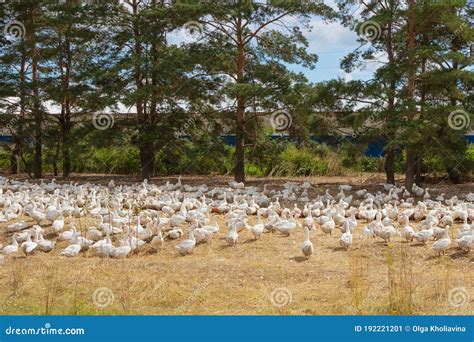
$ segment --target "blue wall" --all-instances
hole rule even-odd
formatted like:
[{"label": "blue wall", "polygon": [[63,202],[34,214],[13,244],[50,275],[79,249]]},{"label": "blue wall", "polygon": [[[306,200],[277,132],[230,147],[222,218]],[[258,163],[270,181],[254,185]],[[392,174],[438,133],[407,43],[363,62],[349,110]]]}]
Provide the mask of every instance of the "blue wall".
[{"label": "blue wall", "polygon": [[[369,157],[380,157],[384,156],[383,148],[385,143],[383,139],[380,139],[375,142],[369,145],[366,151],[365,150],[365,155]],[[326,143],[330,145],[334,145],[338,143],[338,140],[342,140],[334,136],[326,135],[319,136],[311,136],[311,140],[321,143]],[[236,142],[236,137],[232,135],[222,137],[225,143],[231,146],[235,146]],[[272,140],[283,139],[287,140],[291,138],[286,135],[271,135]],[[466,139],[469,143],[474,144],[474,135],[466,135]],[[345,136],[344,139],[357,144],[357,139],[350,136]]]},{"label": "blue wall", "polygon": [[12,141],[12,137],[10,136],[0,136],[0,142],[5,143],[11,143]]}]

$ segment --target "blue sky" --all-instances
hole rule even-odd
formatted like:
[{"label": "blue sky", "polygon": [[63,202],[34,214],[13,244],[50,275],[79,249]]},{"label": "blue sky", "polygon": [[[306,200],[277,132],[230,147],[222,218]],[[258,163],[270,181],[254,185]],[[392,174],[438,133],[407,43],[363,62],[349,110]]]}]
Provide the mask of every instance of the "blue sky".
[{"label": "blue sky", "polygon": [[[317,54],[319,58],[316,68],[313,70],[303,68],[296,66],[288,66],[292,70],[302,72],[312,82],[319,82],[339,78],[343,78],[347,80],[360,79],[366,80],[370,78],[374,71],[377,65],[372,65],[368,66],[363,70],[357,70],[350,74],[346,74],[340,67],[340,60],[360,45],[357,41],[358,36],[355,32],[343,26],[338,22],[327,23],[316,17],[311,20],[312,29],[310,31],[304,30],[305,35],[308,39],[309,43],[309,47],[308,52]],[[337,6],[333,0],[324,0],[325,4],[337,11]],[[353,14],[357,15],[359,9]]]},{"label": "blue sky", "polygon": [[288,66],[295,71],[300,71],[305,74],[308,79],[312,82],[318,82],[337,78],[339,77],[347,79],[366,79],[373,73],[370,71],[358,71],[348,75],[340,67],[340,60],[346,55],[358,46],[357,40],[357,35],[349,29],[344,27],[338,23],[326,23],[316,17],[312,23],[313,28],[310,32],[306,31],[304,35],[308,38],[309,44],[308,52],[317,54],[319,58],[316,68],[312,70],[296,66]]}]

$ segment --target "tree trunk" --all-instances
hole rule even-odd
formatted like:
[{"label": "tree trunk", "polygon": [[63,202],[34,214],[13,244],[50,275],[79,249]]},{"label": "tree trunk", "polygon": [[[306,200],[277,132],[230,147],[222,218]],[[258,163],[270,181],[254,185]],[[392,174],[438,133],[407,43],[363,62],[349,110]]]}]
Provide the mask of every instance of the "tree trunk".
[{"label": "tree trunk", "polygon": [[[71,105],[70,84],[72,69],[72,59],[71,44],[70,40],[69,33],[67,33],[65,39],[66,68],[66,72],[64,78],[63,88],[65,92],[64,105],[64,119],[62,123],[62,147],[63,169],[63,178],[67,179],[70,175],[71,164],[70,159],[70,139],[69,139],[71,128]],[[67,32],[69,32],[71,28],[69,25]]]},{"label": "tree trunk", "polygon": [[[389,147],[386,151],[385,160],[385,164],[386,182],[389,184],[395,184],[395,172],[394,168],[395,154],[393,147]],[[387,116],[386,114],[385,118],[385,122],[388,123],[393,119],[395,100],[396,82],[395,75],[391,75],[388,98]],[[395,65],[395,58],[393,46],[393,31],[392,33],[393,25],[391,19],[388,23],[386,40],[386,44],[389,64],[392,66]],[[389,131],[385,136],[386,142],[384,142],[388,145],[390,144],[393,138],[393,134]]]},{"label": "tree trunk", "polygon": [[[415,99],[415,21],[414,14],[415,0],[409,0],[408,3],[409,8],[408,9],[408,93],[409,111],[408,115],[411,119],[415,118],[416,107],[414,103]],[[405,186],[409,192],[411,191],[415,181],[416,167],[416,156],[415,147],[410,141],[407,144],[406,155]]]},{"label": "tree trunk", "polygon": [[36,45],[35,26],[35,12],[33,9],[30,16],[31,20],[30,34],[29,34],[31,50],[32,85],[33,99],[34,134],[34,178],[42,178],[42,113],[40,107],[38,76],[38,53]]},{"label": "tree trunk", "polygon": [[417,156],[416,161],[416,168],[415,181],[416,185],[421,187],[422,185],[422,158],[419,156]]},{"label": "tree trunk", "polygon": [[69,128],[66,123],[66,125],[62,127],[62,143],[63,171],[63,178],[67,179],[70,175],[71,166],[70,157],[69,136]]},{"label": "tree trunk", "polygon": [[154,150],[152,146],[150,145],[145,145],[147,144],[141,146],[140,151],[141,171],[141,175],[142,179],[151,179],[154,175]]},{"label": "tree trunk", "polygon": [[[137,113],[138,137],[136,144],[139,150],[140,156],[140,162],[141,178],[144,180],[149,179],[153,176],[154,164],[154,150],[150,143],[149,128],[150,123],[146,109],[146,104],[138,95],[136,102]],[[141,96],[143,87],[143,79],[142,66],[140,62],[142,55],[142,37],[139,25],[134,22],[133,33],[134,31],[134,46],[133,50],[134,58],[134,79],[137,93]],[[132,12],[134,16],[138,16],[139,12],[139,1],[133,0],[130,4],[132,8]]]},{"label": "tree trunk", "polygon": [[245,140],[244,142],[245,136],[245,128],[244,115],[245,107],[240,104],[237,109],[236,144],[235,163],[234,177],[236,182],[245,182],[245,146],[244,148]]},{"label": "tree trunk", "polygon": [[57,162],[59,155],[60,145],[61,144],[57,143],[55,148],[55,152],[53,155],[52,165],[53,167],[53,176],[56,177],[58,176],[58,167]]},{"label": "tree trunk", "polygon": [[11,174],[18,174],[20,171],[20,165],[19,163],[22,151],[22,144],[24,143],[23,128],[24,121],[26,113],[26,98],[27,96],[25,88],[26,72],[26,58],[27,60],[26,52],[24,47],[20,48],[21,56],[19,79],[19,85],[20,107],[20,117],[16,124],[17,128],[15,134],[12,130],[12,135],[14,138],[14,148],[12,152],[11,167]]},{"label": "tree trunk", "polygon": [[13,175],[17,175],[19,170],[19,165],[20,147],[20,143],[19,139],[15,139],[14,146],[13,150],[12,150],[10,162],[11,164],[11,174]]},{"label": "tree trunk", "polygon": [[[237,98],[236,123],[236,145],[234,179],[238,182],[245,182],[245,113],[246,105],[244,97],[238,93]],[[238,51],[237,62],[237,83],[244,83],[245,55],[245,44],[244,46],[240,17],[237,23],[237,47]]]},{"label": "tree trunk", "polygon": [[[151,71],[151,83],[152,89],[151,94],[151,98],[149,102],[148,113],[145,108],[144,116],[145,120],[143,123],[145,135],[145,142],[140,150],[141,165],[142,171],[142,179],[151,179],[154,175],[155,167],[155,145],[153,137],[154,127],[156,123],[157,117],[159,93],[158,94],[159,82],[159,75],[157,66],[159,63],[160,54],[159,53],[159,44],[158,40],[161,39],[161,36],[155,35],[150,47]],[[145,84],[149,84],[146,76],[145,78]],[[155,6],[158,2],[154,0],[152,2]]]}]

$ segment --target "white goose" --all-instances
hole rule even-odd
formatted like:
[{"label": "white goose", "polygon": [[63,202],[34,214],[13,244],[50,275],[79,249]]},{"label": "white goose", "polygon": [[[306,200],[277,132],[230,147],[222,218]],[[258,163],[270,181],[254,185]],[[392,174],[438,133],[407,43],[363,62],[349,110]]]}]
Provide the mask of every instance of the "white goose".
[{"label": "white goose", "polygon": [[440,257],[440,255],[445,253],[445,252],[449,247],[451,243],[451,240],[449,236],[449,226],[446,226],[445,231],[444,238],[440,239],[434,243],[432,247],[438,254]]},{"label": "white goose", "polygon": [[91,240],[96,242],[100,240],[104,234],[95,227],[89,227],[86,234],[87,238]]},{"label": "white goose", "polygon": [[215,234],[219,232],[220,228],[218,222],[217,215],[214,219],[214,224],[212,225],[208,225],[201,227],[207,230],[213,234]]},{"label": "white goose", "polygon": [[196,243],[197,244],[204,243],[209,241],[213,234],[208,230],[204,228],[196,228],[195,224],[194,226],[193,224],[190,229],[191,232],[192,230]]},{"label": "white goose", "polygon": [[69,241],[74,238],[75,234],[77,233],[76,229],[74,225],[70,225],[70,230],[62,232],[59,236],[58,239],[58,241]]},{"label": "white goose", "polygon": [[37,243],[32,241],[31,238],[31,233],[29,232],[27,236],[27,240],[21,244],[21,249],[23,253],[27,256],[33,253],[35,249],[36,249],[38,245]]},{"label": "white goose", "polygon": [[182,237],[184,233],[183,233],[182,229],[176,227],[172,229],[168,232],[168,238],[174,240],[178,239]]},{"label": "white goose", "polygon": [[[340,236],[340,246],[346,250],[351,246],[352,242],[352,233],[348,226],[346,228],[346,232]],[[348,223],[345,224],[348,225]]]},{"label": "white goose", "polygon": [[279,220],[275,225],[274,223],[274,228],[281,233],[285,235],[289,236],[292,231],[300,224],[291,215],[291,218],[287,220]]},{"label": "white goose", "polygon": [[304,227],[305,237],[305,239],[301,247],[302,252],[305,258],[308,259],[310,258],[314,251],[313,243],[310,240],[310,231],[308,227]]},{"label": "white goose", "polygon": [[81,250],[81,246],[78,244],[74,244],[70,245],[61,252],[60,255],[68,257],[74,257],[78,255]]},{"label": "white goose", "polygon": [[468,235],[464,235],[456,240],[458,244],[458,247],[469,252],[472,245],[473,245],[474,241],[474,223],[471,227],[470,234]]},{"label": "white goose", "polygon": [[20,221],[18,222],[17,222],[8,226],[7,227],[7,231],[11,233],[13,233],[24,229],[29,227],[29,224],[25,221]]},{"label": "white goose", "polygon": [[162,233],[162,229],[160,225],[157,225],[157,233],[153,238],[151,241],[151,244],[155,250],[157,250],[162,247],[164,243],[164,239]]},{"label": "white goose", "polygon": [[409,225],[409,220],[407,216],[403,215],[401,217],[401,224],[403,224],[403,228],[401,234],[402,237],[407,241],[412,242],[414,237],[415,232],[413,228]]},{"label": "white goose", "polygon": [[70,244],[73,245],[77,244],[81,246],[81,250],[83,251],[88,250],[93,243],[93,241],[81,236],[76,232],[75,232],[73,237],[70,241]]},{"label": "white goose", "polygon": [[55,234],[59,234],[64,228],[64,217],[62,216],[60,216],[52,222],[52,229]]},{"label": "white goose", "polygon": [[173,215],[170,219],[170,225],[173,226],[178,226],[182,225],[186,221],[186,217],[187,211],[185,207],[183,205],[179,213]]},{"label": "white goose", "polygon": [[35,231],[36,235],[36,241],[40,250],[47,253],[53,250],[55,245],[56,244],[52,241],[44,239],[44,238],[41,232],[39,231]]},{"label": "white goose", "polygon": [[190,230],[188,239],[181,242],[176,246],[176,248],[181,256],[184,256],[192,253],[196,245],[196,241],[192,230]]},{"label": "white goose", "polygon": [[226,242],[231,246],[235,246],[238,240],[238,234],[236,225],[232,225],[228,230],[226,237]]},{"label": "white goose", "polygon": [[12,254],[17,253],[19,248],[18,243],[15,237],[15,235],[13,235],[12,238],[12,244],[9,245],[4,247],[2,251],[4,253],[2,254],[8,255]]},{"label": "white goose", "polygon": [[390,242],[390,239],[395,236],[399,234],[398,230],[392,225],[382,225],[384,226],[380,227],[374,231],[375,234],[381,238],[386,242]]},{"label": "white goose", "polygon": [[121,246],[112,249],[110,256],[113,258],[120,259],[124,259],[131,253],[132,249],[131,243],[132,245],[131,238],[129,237],[125,239],[122,242]]},{"label": "white goose", "polygon": [[44,213],[38,210],[37,209],[36,204],[37,203],[33,202],[33,208],[29,210],[28,214],[35,222],[36,220],[36,224],[40,224],[41,222],[41,221],[45,220],[46,216]]},{"label": "white goose", "polygon": [[49,207],[46,214],[46,220],[52,222],[57,219],[62,215],[62,211],[58,210],[58,208],[56,207]]},{"label": "white goose", "polygon": [[323,223],[321,226],[322,231],[326,234],[332,235],[332,231],[334,230],[335,226],[335,222],[332,217],[332,214],[329,214],[329,220]]},{"label": "white goose", "polygon": [[308,214],[305,218],[303,222],[303,227],[307,227],[310,231],[313,230],[314,230],[314,220],[312,215],[312,211],[310,210],[308,210]]},{"label": "white goose", "polygon": [[426,244],[427,242],[433,235],[432,223],[430,223],[430,228],[421,230],[415,233],[413,236],[419,243]]},{"label": "white goose", "polygon": [[107,235],[105,239],[101,240],[98,241],[91,246],[92,249],[95,250],[96,254],[101,257],[110,257],[112,254],[114,248],[115,248],[112,243],[109,235]]},{"label": "white goose", "polygon": [[249,231],[253,234],[255,240],[258,240],[263,233],[265,228],[265,225],[264,225],[260,216],[258,216],[258,223],[255,225],[251,226],[247,224],[246,226]]}]

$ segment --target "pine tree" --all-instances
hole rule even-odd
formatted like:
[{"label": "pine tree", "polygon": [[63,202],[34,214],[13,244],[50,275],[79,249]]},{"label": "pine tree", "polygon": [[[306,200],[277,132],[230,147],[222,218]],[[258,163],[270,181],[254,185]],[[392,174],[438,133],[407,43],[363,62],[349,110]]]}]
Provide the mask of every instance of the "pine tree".
[{"label": "pine tree", "polygon": [[[261,1],[238,0],[231,3],[224,1],[217,1],[206,6],[205,13],[200,20],[204,32],[203,50],[207,51],[203,62],[209,75],[222,75],[222,84],[221,93],[223,100],[229,104],[222,112],[234,116],[230,124],[236,135],[236,147],[234,176],[236,181],[241,182],[245,181],[245,148],[247,133],[246,127],[250,120],[256,120],[255,116],[248,116],[248,111],[265,115],[279,109],[285,109],[282,93],[284,89],[290,89],[292,84],[298,83],[298,76],[289,72],[284,64],[299,64],[313,69],[318,56],[307,53],[307,42],[300,29],[304,26],[308,26],[311,15],[318,15],[329,18],[334,15],[331,9],[319,2],[305,1]],[[287,124],[291,121],[291,116],[283,110],[284,117],[279,118]]]}]

